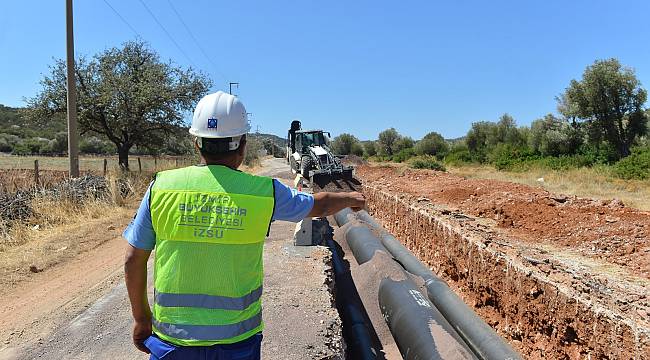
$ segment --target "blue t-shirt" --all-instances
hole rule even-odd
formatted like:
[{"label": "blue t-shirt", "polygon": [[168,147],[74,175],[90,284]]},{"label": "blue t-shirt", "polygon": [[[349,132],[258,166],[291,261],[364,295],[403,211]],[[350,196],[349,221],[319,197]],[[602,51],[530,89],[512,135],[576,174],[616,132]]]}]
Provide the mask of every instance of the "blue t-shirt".
[{"label": "blue t-shirt", "polygon": [[[273,179],[274,185],[274,198],[275,202],[272,220],[282,220],[286,221],[297,222],[305,218],[313,208],[314,200],[312,195],[298,191],[283,184],[276,179]],[[155,245],[155,233],[153,228],[149,206],[149,201],[151,185],[150,185],[142,200],[138,210],[134,218],[124,231],[123,236],[134,247],[145,250],[153,250]]]}]

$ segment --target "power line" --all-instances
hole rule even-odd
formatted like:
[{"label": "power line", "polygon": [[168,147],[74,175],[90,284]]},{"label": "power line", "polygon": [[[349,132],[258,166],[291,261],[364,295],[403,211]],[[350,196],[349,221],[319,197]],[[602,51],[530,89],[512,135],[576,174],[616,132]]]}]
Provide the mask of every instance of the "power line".
[{"label": "power line", "polygon": [[218,67],[207,54],[188,26],[183,19],[170,0],[166,0],[181,23],[189,34],[191,38],[204,56],[208,60],[212,66],[214,71],[223,78],[224,81],[228,81],[222,73],[218,71]]},{"label": "power line", "polygon": [[114,8],[108,1],[109,0],[103,0],[110,9],[129,27],[138,37],[142,38],[142,37],[132,25]]},{"label": "power line", "polygon": [[194,64],[190,58],[183,50],[180,46],[153,13],[143,0],[139,0],[139,1],[147,11],[154,20],[161,28],[173,43],[180,52],[185,56],[189,63],[193,65],[194,67],[198,69],[198,67]]}]

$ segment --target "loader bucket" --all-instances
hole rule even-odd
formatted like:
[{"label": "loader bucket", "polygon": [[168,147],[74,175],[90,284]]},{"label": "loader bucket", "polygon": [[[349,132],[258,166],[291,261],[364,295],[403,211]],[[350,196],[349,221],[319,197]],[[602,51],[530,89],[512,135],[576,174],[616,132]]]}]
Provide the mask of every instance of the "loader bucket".
[{"label": "loader bucket", "polygon": [[334,178],[333,174],[325,173],[314,173],[311,178],[312,183],[317,185],[321,188],[323,188],[334,180]]},{"label": "loader bucket", "polygon": [[352,180],[353,178],[353,170],[352,168],[343,169],[343,170],[341,174],[341,178],[345,180]]},{"label": "loader bucket", "polygon": [[312,173],[311,182],[317,185],[321,188],[324,188],[327,184],[333,183],[337,188],[341,188],[341,184],[339,184],[338,180],[342,180],[348,182],[350,181],[355,182],[355,180],[353,177],[353,168],[346,168],[341,171],[330,172],[316,172]]}]

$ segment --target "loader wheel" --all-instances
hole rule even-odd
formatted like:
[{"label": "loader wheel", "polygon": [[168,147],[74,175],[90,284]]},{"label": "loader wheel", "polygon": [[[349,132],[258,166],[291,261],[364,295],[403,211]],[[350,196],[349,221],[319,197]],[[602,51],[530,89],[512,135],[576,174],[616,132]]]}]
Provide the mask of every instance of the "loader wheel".
[{"label": "loader wheel", "polygon": [[304,156],[301,161],[303,163],[301,164],[302,174],[304,178],[310,180],[309,173],[310,171],[315,169],[315,165],[313,159],[310,157]]}]

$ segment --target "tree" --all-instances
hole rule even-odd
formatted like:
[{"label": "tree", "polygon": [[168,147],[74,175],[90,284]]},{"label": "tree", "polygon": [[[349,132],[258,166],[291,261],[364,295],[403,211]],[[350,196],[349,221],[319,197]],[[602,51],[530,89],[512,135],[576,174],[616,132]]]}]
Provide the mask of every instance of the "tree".
[{"label": "tree", "polygon": [[500,118],[493,130],[494,132],[490,138],[490,142],[493,147],[500,143],[505,143],[517,148],[526,146],[527,140],[518,127],[513,117],[506,113],[505,112]]},{"label": "tree", "polygon": [[361,142],[354,142],[351,149],[351,154],[354,155],[359,156],[363,156],[364,152],[364,148]]},{"label": "tree", "polygon": [[67,153],[68,147],[68,137],[67,132],[58,132],[53,140],[51,140],[51,151],[56,154],[62,154]]},{"label": "tree", "polygon": [[396,140],[393,146],[393,152],[397,153],[403,150],[405,150],[413,148],[415,144],[415,142],[412,138],[407,136],[403,136]]},{"label": "tree", "polygon": [[378,145],[377,152],[383,155],[392,156],[395,151],[395,143],[400,139],[400,135],[395,128],[390,128],[379,133],[377,144]]},{"label": "tree", "polygon": [[352,135],[347,133],[343,133],[332,140],[332,149],[336,154],[345,155],[351,154],[355,144],[359,143],[359,141],[356,137]]},{"label": "tree", "polygon": [[377,148],[375,141],[368,141],[364,143],[363,144],[363,149],[364,155],[369,156],[367,157],[374,156],[377,154],[376,146]]},{"label": "tree", "polygon": [[[89,60],[83,57],[76,60],[75,69],[78,97],[77,101],[79,128],[81,133],[92,133],[106,138],[116,145],[120,167],[125,170],[129,169],[128,158],[129,150],[136,145],[143,148],[155,148],[161,145],[167,135],[172,134],[180,127],[185,127],[183,117],[208,90],[212,82],[203,75],[191,69],[183,69],[170,63],[161,62],[157,53],[142,41],[131,41],[123,44],[122,48],[114,48],[103,51]],[[41,79],[42,91],[34,97],[28,100],[30,116],[36,119],[47,118],[52,114],[66,112],[66,66],[64,60],[58,60],[50,68],[50,74]]]},{"label": "tree", "polygon": [[616,58],[607,60],[598,60],[586,68],[580,81],[573,79],[565,92],[558,100],[560,110],[579,118],[585,126],[592,142],[601,143],[604,139],[615,147],[621,157],[629,156],[630,148],[638,136],[645,134],[647,130],[647,116],[644,111],[643,106],[647,98],[647,92],[642,87],[633,70],[622,66]]},{"label": "tree", "polygon": [[488,149],[490,145],[492,134],[496,133],[495,126],[496,126],[494,122],[481,121],[472,124],[471,128],[468,132],[466,138],[466,143],[472,159],[479,162],[485,162],[487,157]]},{"label": "tree", "polygon": [[531,125],[529,140],[529,146],[534,152],[538,152],[545,156],[555,156],[573,154],[577,152],[582,144],[582,134],[579,130],[575,128],[565,120],[556,117],[551,114],[547,114],[544,118],[533,121]]},{"label": "tree", "polygon": [[446,141],[439,133],[435,132],[430,132],[424,136],[422,140],[418,141],[415,146],[415,150],[416,154],[421,155],[431,155],[436,156],[440,158],[444,157],[449,151],[449,146]]}]

